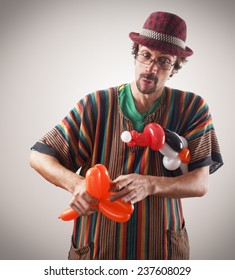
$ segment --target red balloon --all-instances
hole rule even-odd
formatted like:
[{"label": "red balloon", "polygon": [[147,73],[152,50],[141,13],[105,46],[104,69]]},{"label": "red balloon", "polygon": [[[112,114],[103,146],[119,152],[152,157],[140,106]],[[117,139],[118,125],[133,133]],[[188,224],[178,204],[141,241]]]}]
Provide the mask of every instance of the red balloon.
[{"label": "red balloon", "polygon": [[[139,146],[149,146],[150,144],[150,140],[151,140],[148,134],[143,133],[139,133],[135,130],[133,130],[129,133],[131,133],[132,139],[129,143],[127,143],[129,147],[136,145]],[[134,142],[134,145],[133,144]]]},{"label": "red balloon", "polygon": [[159,124],[155,123],[149,123],[151,124],[146,125],[144,129],[144,134],[146,134],[150,139],[150,146],[152,149],[156,151],[162,148],[165,142],[165,134],[164,130]]},{"label": "red balloon", "polygon": [[136,144],[134,140],[130,140],[132,141],[125,143],[130,147],[134,147]]},{"label": "red balloon", "polygon": [[182,162],[188,164],[191,160],[191,156],[190,152],[188,148],[184,148],[179,152],[178,156],[181,160]]},{"label": "red balloon", "polygon": [[132,140],[136,141],[138,139],[139,135],[139,133],[135,130],[133,130],[129,133],[131,133]]},{"label": "red balloon", "polygon": [[143,133],[139,133],[139,136],[137,140],[136,141],[136,145],[141,146],[150,146],[151,142],[151,140],[148,134]]}]

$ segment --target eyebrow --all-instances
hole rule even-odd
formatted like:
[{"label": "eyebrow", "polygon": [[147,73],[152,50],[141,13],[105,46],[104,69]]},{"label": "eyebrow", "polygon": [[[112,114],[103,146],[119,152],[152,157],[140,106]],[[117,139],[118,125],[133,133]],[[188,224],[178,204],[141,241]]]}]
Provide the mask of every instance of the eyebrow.
[{"label": "eyebrow", "polygon": [[[140,46],[142,45],[139,46],[145,49],[141,50],[140,49],[139,47],[139,51],[143,52],[142,51],[146,51],[150,52],[155,50],[152,50],[144,46]],[[173,60],[175,56],[171,55],[171,54],[159,52],[161,56],[162,55],[167,55],[173,58]]]}]

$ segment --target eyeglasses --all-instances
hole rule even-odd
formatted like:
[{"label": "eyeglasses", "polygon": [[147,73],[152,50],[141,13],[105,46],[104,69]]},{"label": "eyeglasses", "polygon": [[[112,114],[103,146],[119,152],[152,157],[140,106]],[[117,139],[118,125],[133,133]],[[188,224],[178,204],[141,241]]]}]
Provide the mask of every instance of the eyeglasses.
[{"label": "eyeglasses", "polygon": [[150,54],[148,53],[140,53],[139,55],[138,53],[136,59],[141,63],[148,65],[152,64],[152,62],[156,63],[159,68],[163,70],[169,70],[176,64],[174,63],[172,64],[169,60],[168,58],[164,57],[160,57],[156,59],[152,59]]}]

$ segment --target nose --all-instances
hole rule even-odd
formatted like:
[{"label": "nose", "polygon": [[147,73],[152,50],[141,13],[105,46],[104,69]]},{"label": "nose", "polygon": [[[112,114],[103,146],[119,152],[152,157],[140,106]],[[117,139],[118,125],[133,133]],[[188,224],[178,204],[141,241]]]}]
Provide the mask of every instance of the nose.
[{"label": "nose", "polygon": [[151,73],[156,73],[158,69],[158,68],[157,64],[155,60],[153,60],[152,59],[151,64],[147,65],[146,68],[146,72]]}]

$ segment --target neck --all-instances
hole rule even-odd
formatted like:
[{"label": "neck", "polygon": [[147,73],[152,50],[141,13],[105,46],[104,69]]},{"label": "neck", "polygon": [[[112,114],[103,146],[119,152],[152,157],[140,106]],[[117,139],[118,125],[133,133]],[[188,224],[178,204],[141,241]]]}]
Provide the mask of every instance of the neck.
[{"label": "neck", "polygon": [[139,91],[136,85],[135,81],[131,83],[131,89],[132,93],[136,108],[137,109],[139,113],[145,114],[145,113],[149,112],[149,111],[155,102],[161,95],[164,87],[160,88],[156,91],[150,94],[144,94]]}]

